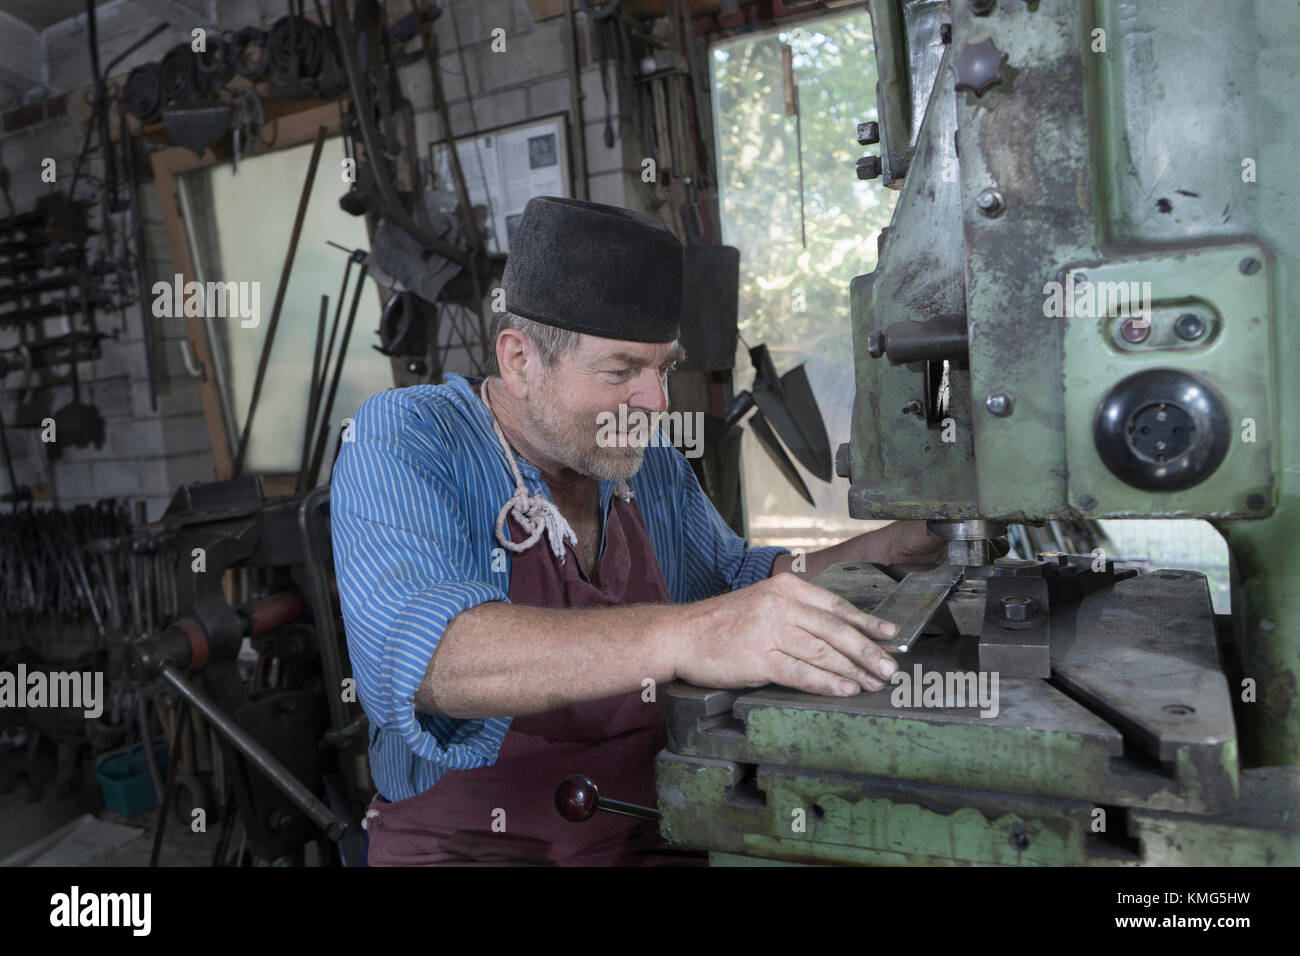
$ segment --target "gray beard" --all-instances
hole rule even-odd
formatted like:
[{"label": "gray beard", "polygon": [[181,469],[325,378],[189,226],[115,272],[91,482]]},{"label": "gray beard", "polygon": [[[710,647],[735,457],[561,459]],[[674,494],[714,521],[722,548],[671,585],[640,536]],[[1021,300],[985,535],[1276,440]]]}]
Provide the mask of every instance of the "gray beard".
[{"label": "gray beard", "polygon": [[644,457],[644,447],[600,447],[596,442],[596,423],[594,417],[589,430],[556,414],[557,404],[551,401],[548,387],[541,402],[528,406],[527,413],[529,426],[533,433],[555,458],[567,467],[582,475],[603,480],[629,479],[639,471]]}]

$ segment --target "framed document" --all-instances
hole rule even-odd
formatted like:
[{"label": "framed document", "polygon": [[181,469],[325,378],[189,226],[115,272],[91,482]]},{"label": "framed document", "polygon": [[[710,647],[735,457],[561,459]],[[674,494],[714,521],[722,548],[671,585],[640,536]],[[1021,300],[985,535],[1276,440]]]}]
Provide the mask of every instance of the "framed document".
[{"label": "framed document", "polygon": [[[555,114],[458,138],[454,141],[472,206],[486,211],[486,240],[489,253],[509,253],[511,239],[529,199],[542,195],[571,197],[571,172],[568,143],[568,113]],[[436,188],[456,192],[447,140],[440,140],[429,144],[429,160]]]}]

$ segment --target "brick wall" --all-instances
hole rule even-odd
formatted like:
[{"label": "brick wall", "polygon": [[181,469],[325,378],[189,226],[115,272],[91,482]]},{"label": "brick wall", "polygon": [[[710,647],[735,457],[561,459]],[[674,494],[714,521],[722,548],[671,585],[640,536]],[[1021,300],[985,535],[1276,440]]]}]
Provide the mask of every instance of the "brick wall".
[{"label": "brick wall", "polygon": [[[182,357],[183,324],[152,318],[159,389],[157,411],[150,409],[140,308],[98,314],[100,329],[117,335],[102,342],[102,358],[78,366],[83,400],[96,404],[107,423],[103,449],[63,447],[60,461],[49,466],[38,432],[14,422],[19,373],[0,379],[0,401],[19,483],[48,487],[53,498],[64,509],[110,495],[145,502],[149,520],[157,519],[178,486],[215,477],[196,381],[188,375]],[[443,0],[444,13],[435,23],[454,137],[571,109],[563,16],[536,23],[526,0]],[[40,182],[41,161],[49,156],[56,160],[59,187],[67,188],[83,136],[84,97],[91,81],[85,18],[81,15],[41,32],[44,87],[3,105],[3,111],[29,108],[14,121],[31,124],[0,133],[0,154],[10,174],[10,193],[19,212],[31,209],[38,196],[56,187]],[[590,62],[586,17],[579,15],[584,123],[590,200],[644,209],[646,194],[639,181],[642,147],[631,124],[620,118],[618,104],[632,101],[619,68],[606,66],[616,140],[613,149],[604,146],[605,104],[599,68]],[[106,64],[160,22],[140,15],[144,5],[125,1],[101,6],[98,23],[101,63]],[[434,108],[428,67],[421,58],[400,70],[402,90],[415,107],[417,144],[423,157],[430,141],[444,136]],[[148,280],[170,279],[174,270],[152,181],[144,181],[141,192]],[[222,29],[255,24],[267,28],[286,11],[283,3],[225,0],[211,7],[196,0],[188,5],[201,11],[216,9]],[[158,60],[172,46],[187,39],[193,24],[177,22],[114,68],[113,77],[123,77],[137,63]],[[35,382],[54,386],[44,392],[53,411],[72,400],[66,365],[39,372]],[[491,52],[493,29],[506,30],[506,52]],[[0,327],[0,350],[18,343],[17,331]],[[47,320],[49,335],[68,331],[66,320]],[[103,171],[95,155],[86,170],[97,178]],[[7,472],[0,466],[0,493],[10,490]],[[98,229],[98,206],[91,209],[91,223]]]}]

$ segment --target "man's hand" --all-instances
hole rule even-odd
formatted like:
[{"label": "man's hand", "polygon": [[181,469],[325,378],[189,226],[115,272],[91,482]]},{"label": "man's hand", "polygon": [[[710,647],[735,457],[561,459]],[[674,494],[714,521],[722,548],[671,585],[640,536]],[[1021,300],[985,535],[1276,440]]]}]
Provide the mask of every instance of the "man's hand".
[{"label": "man's hand", "polygon": [[904,520],[894,522],[882,530],[893,535],[890,551],[890,560],[884,563],[896,564],[935,565],[943,562],[947,555],[947,542],[927,532],[926,522],[921,520]]},{"label": "man's hand", "polygon": [[859,610],[845,599],[787,572],[755,584],[696,604],[679,605],[657,620],[655,640],[666,649],[674,676],[705,687],[750,688],[775,683],[826,696],[853,696],[861,689],[880,690],[898,666],[875,642],[891,639],[897,632],[896,626]]},{"label": "man's hand", "polygon": [[[947,557],[947,542],[929,533],[924,520],[894,521],[881,532],[886,534],[893,533],[890,549],[890,560],[884,563],[904,565],[935,565],[945,562]],[[1006,537],[989,538],[990,560],[1004,556],[1011,550]]]}]

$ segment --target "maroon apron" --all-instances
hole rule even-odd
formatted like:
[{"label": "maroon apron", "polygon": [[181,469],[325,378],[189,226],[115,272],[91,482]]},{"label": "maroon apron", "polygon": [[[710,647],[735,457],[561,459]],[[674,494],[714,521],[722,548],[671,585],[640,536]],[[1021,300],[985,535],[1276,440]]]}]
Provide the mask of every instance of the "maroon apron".
[{"label": "maroon apron", "polygon": [[[369,866],[452,865],[707,865],[706,855],[667,846],[658,836],[658,824],[601,811],[584,823],[567,822],[554,807],[556,785],[572,773],[589,776],[608,797],[651,807],[657,804],[654,776],[654,757],[667,744],[662,702],[646,702],[639,691],[512,720],[492,766],[447,772],[429,790],[392,804],[378,795],[368,811]],[[612,497],[596,586],[580,571],[578,557],[567,541],[564,565],[555,558],[545,537],[513,558],[509,599],[513,604],[557,608],[580,608],[669,602],[668,590],[638,506]],[[507,522],[512,542],[526,538],[512,516]]]}]

